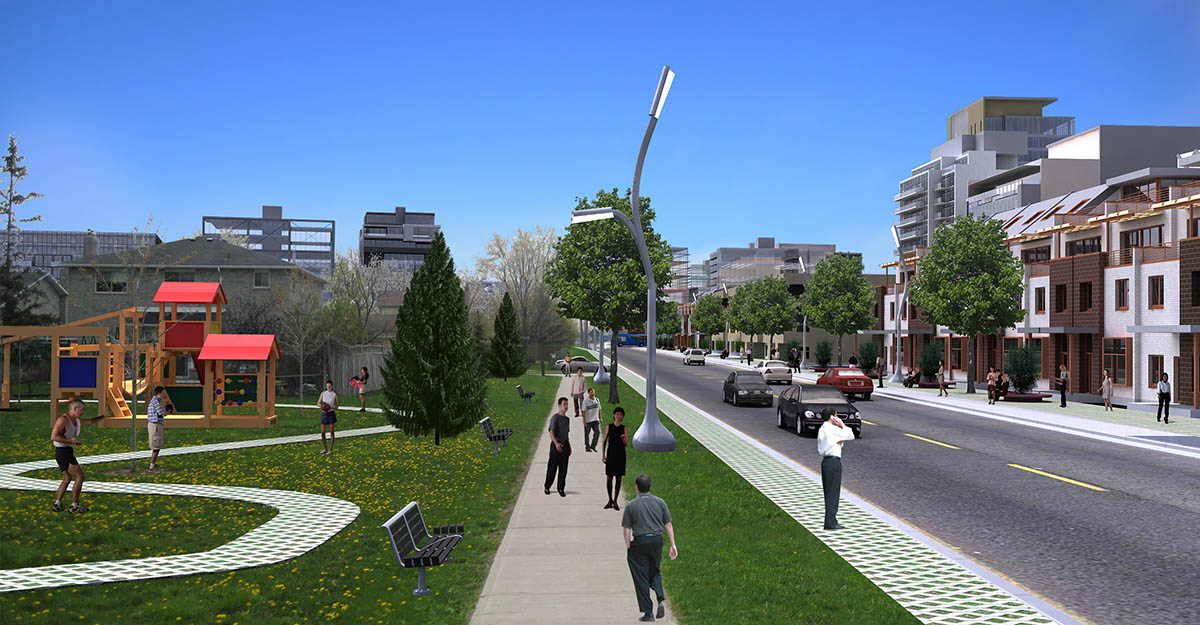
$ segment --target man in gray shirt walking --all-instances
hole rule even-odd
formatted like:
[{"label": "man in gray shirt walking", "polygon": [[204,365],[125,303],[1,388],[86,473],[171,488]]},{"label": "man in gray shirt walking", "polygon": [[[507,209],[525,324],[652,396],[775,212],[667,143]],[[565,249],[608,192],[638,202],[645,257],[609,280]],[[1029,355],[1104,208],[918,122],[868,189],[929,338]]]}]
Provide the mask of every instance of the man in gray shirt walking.
[{"label": "man in gray shirt walking", "polygon": [[[639,609],[643,614],[639,621],[650,622],[665,616],[664,597],[660,567],[663,545],[662,533],[664,528],[670,541],[669,557],[673,560],[678,556],[670,513],[666,503],[662,499],[650,494],[650,478],[643,473],[637,477],[635,482],[638,496],[628,504],[623,512],[622,523],[624,538],[627,549],[627,561],[633,578]],[[653,611],[649,592],[652,585],[658,598],[657,613]]]},{"label": "man in gray shirt walking", "polygon": [[557,471],[557,489],[560,496],[565,497],[565,482],[568,466],[568,462],[571,451],[569,441],[570,418],[566,416],[569,400],[565,397],[558,397],[558,413],[552,416],[548,430],[552,441],[549,453],[549,460],[545,485],[545,494],[549,495],[551,486],[554,481]]}]

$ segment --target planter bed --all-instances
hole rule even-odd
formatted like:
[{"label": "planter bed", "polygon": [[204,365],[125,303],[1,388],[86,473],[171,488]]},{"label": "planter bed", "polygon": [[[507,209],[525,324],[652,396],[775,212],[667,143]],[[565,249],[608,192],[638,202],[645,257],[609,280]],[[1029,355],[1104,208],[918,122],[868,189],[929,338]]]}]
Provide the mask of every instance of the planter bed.
[{"label": "planter bed", "polygon": [[1007,392],[1002,400],[1004,401],[1017,402],[1040,402],[1047,398],[1053,397],[1053,395],[1049,393],[1032,392],[1030,393],[1019,393]]},{"label": "planter bed", "polygon": [[[932,382],[920,381],[917,386],[920,388],[930,388],[935,389],[940,385],[936,382]],[[954,388],[956,383],[957,382],[949,381],[945,383],[945,388]]]}]

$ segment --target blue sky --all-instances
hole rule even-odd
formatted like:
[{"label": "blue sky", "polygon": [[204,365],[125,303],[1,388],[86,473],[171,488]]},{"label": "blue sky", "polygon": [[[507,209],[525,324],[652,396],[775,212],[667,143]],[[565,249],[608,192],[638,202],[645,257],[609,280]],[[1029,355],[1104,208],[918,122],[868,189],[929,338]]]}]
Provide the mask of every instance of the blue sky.
[{"label": "blue sky", "polygon": [[46,218],[37,228],[129,230],[153,216],[171,240],[197,231],[203,214],[254,215],[262,204],[283,204],[285,217],[337,219],[339,248],[356,246],[363,213],[400,206],[436,213],[459,264],[472,264],[493,233],[537,226],[563,228],[577,196],[628,185],[660,67],[669,63],[678,74],[646,160],[642,189],[659,213],[656,226],[672,244],[689,246],[695,259],[719,246],[740,246],[759,235],[785,242],[834,243],[841,249],[863,252],[869,268],[890,258],[890,224],[896,184],[944,138],[946,115],[983,95],[1059,97],[1046,114],[1076,115],[1078,131],[1100,124],[1200,124],[1195,42],[1200,38],[1200,3],[1189,0],[1116,2],[748,3],[356,3],[242,2],[4,3],[4,94],[0,99],[0,131],[16,135],[31,172],[24,187],[47,196],[25,206]]}]

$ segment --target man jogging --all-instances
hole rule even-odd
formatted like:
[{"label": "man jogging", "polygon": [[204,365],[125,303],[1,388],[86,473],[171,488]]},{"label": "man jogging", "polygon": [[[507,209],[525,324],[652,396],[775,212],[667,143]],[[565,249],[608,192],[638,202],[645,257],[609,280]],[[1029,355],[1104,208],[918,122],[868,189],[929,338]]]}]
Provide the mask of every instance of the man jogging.
[{"label": "man jogging", "polygon": [[59,467],[63,474],[63,478],[57,490],[56,500],[52,507],[54,513],[62,510],[61,500],[68,485],[73,479],[75,483],[72,492],[72,503],[68,510],[71,514],[86,513],[88,509],[80,504],[79,500],[84,478],[84,474],[74,455],[74,447],[80,445],[78,437],[82,423],[96,423],[105,417],[101,416],[90,419],[80,419],[86,405],[80,398],[70,400],[68,412],[58,417],[52,429],[51,439],[55,449],[55,458]]}]

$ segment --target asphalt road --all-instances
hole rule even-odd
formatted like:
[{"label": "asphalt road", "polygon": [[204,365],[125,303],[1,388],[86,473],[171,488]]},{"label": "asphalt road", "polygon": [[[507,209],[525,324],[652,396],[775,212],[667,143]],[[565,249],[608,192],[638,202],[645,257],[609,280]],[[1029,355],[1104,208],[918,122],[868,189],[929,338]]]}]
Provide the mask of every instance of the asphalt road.
[{"label": "asphalt road", "polygon": [[[881,397],[856,403],[864,420],[863,438],[846,443],[842,486],[1073,615],[1098,625],[1166,624],[1193,625],[1200,623],[1200,460],[1062,434]],[[721,401],[721,382],[731,369],[719,366],[684,366],[679,359],[661,355],[656,361],[658,387],[674,393],[730,425],[819,473],[815,441],[778,428],[775,408],[734,407]],[[644,375],[645,351],[621,349],[618,364]],[[1016,464],[1105,489],[1098,491],[1010,466]],[[950,448],[908,436],[913,435],[955,447]]]}]

